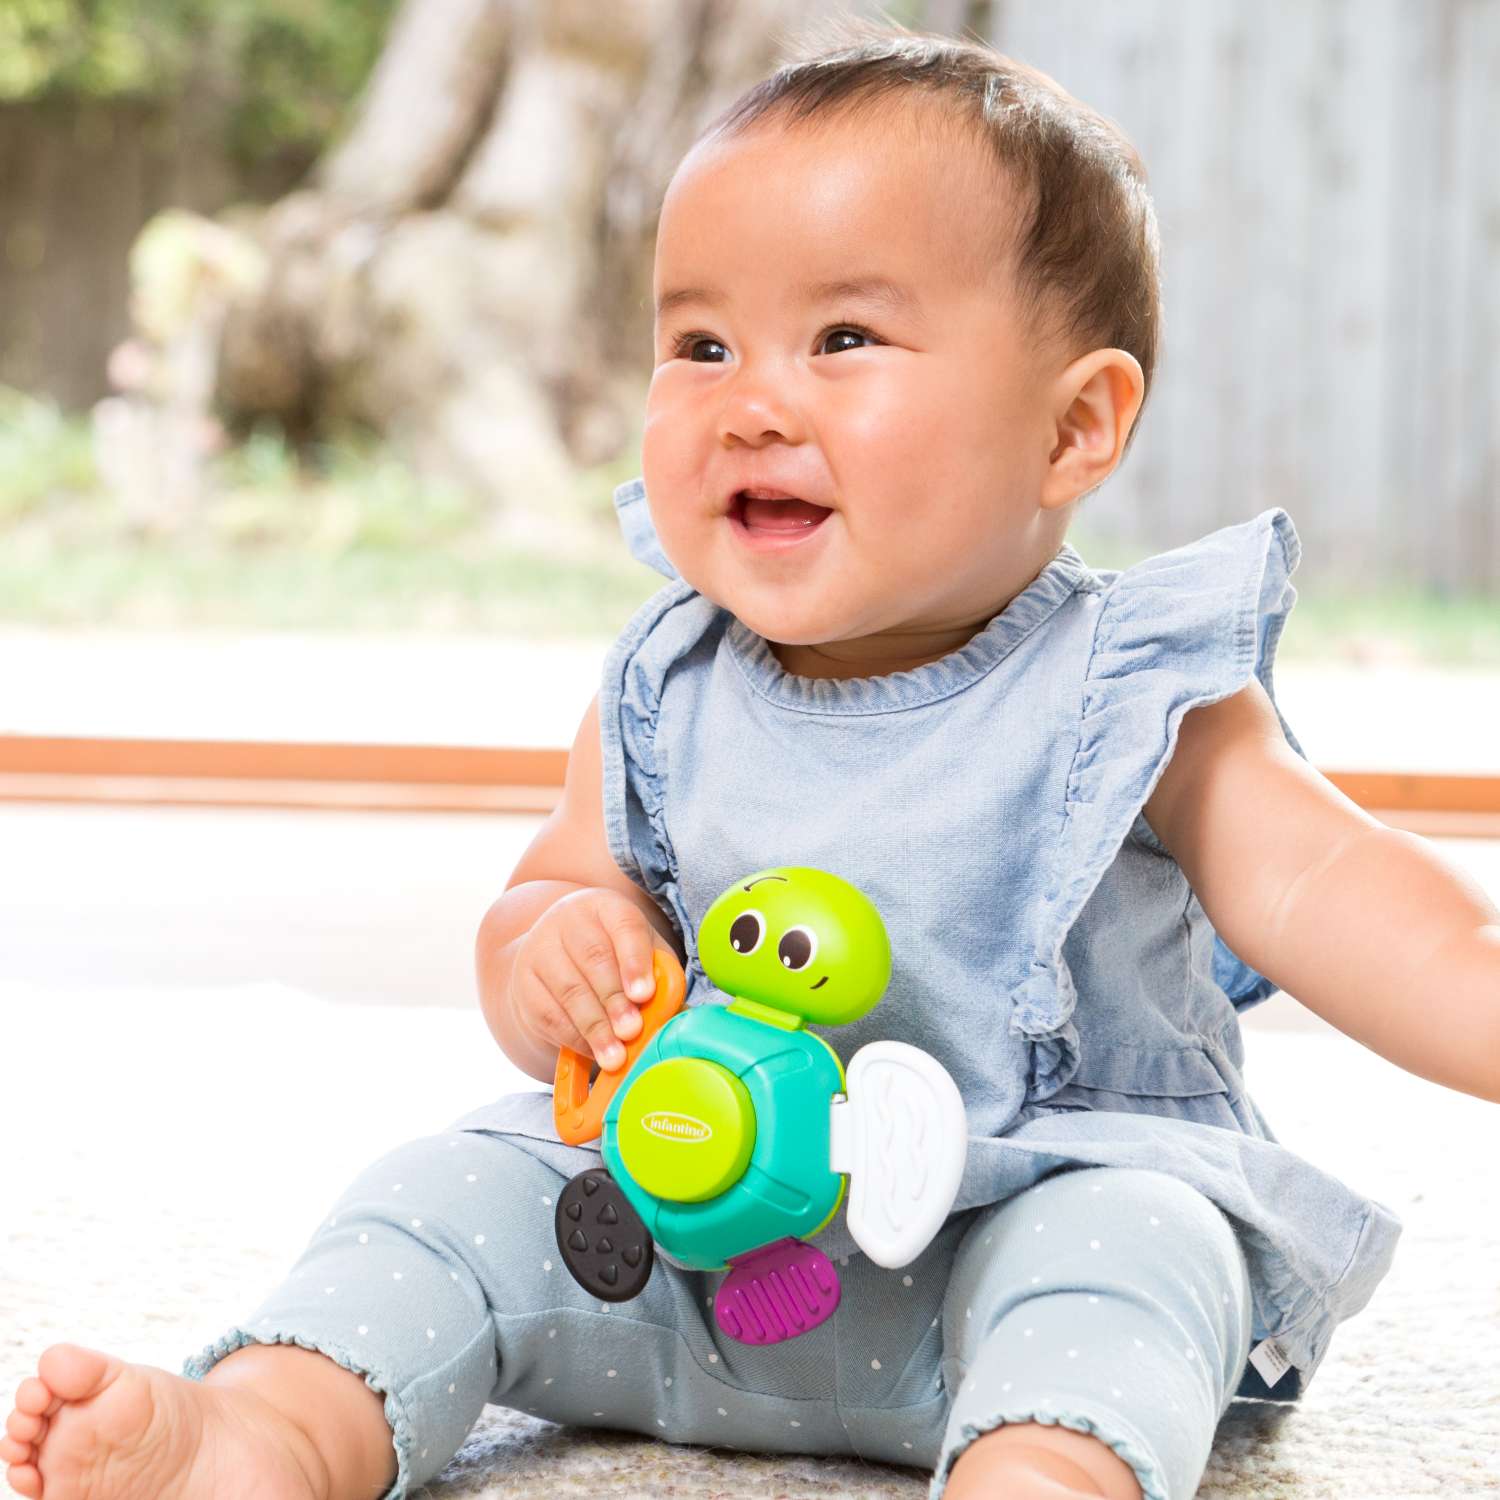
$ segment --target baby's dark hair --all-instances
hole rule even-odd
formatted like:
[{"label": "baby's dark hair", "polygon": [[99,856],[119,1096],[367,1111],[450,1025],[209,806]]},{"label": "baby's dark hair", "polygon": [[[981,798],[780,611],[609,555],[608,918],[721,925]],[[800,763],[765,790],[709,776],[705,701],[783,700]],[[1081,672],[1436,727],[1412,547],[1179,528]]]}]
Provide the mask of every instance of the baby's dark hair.
[{"label": "baby's dark hair", "polygon": [[[978,41],[914,32],[898,22],[838,12],[779,42],[784,62],[705,127],[698,140],[739,135],[764,120],[809,126],[836,118],[871,117],[919,93],[943,99],[960,129],[988,145],[1013,193],[997,195],[996,240],[991,268],[1008,266],[1022,316],[1032,337],[1059,345],[1071,359],[1103,346],[1124,349],[1140,363],[1149,397],[1160,335],[1161,313],[1158,228],[1142,161],[1119,127],[1070,95],[1047,75]],[[1023,210],[1018,221],[1009,212],[1017,195]],[[1140,425],[1138,413],[1125,447],[1126,453]]]}]

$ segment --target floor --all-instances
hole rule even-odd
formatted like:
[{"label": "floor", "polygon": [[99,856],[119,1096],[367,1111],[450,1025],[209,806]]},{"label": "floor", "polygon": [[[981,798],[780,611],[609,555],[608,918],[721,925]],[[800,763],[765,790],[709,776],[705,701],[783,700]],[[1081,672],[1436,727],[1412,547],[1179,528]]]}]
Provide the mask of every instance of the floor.
[{"label": "floor", "polygon": [[[0,1139],[38,1141],[7,1161],[8,1201],[21,1207],[0,1257],[0,1393],[12,1390],[48,1344],[67,1338],[172,1369],[252,1308],[291,1263],[332,1191],[386,1145],[432,1131],[475,1102],[529,1086],[491,1046],[476,1013],[470,959],[476,925],[542,820],[534,816],[394,814],[0,804],[0,1034],[23,1063],[0,1094]],[[1287,995],[1277,995],[1244,1015],[1258,1099],[1286,1147],[1387,1205],[1409,1225],[1392,1273],[1363,1315],[1343,1327],[1310,1399],[1285,1422],[1285,1408],[1240,1402],[1219,1429],[1199,1493],[1203,1500],[1397,1500],[1421,1494],[1499,1496],[1495,1284],[1492,1105],[1410,1075],[1340,1035]],[[780,1495],[789,1500],[923,1500],[926,1474],[862,1461],[659,1444],[629,1433],[561,1426],[491,1406],[433,1495],[498,1500],[519,1495]],[[1500,899],[1500,842],[1441,841],[1441,854]],[[273,1098],[269,1111],[245,1103],[256,1086]]]},{"label": "floor", "polygon": [[[273,980],[333,1000],[394,1005],[466,1008],[476,1004],[472,965],[475,930],[542,821],[535,815],[377,813],[0,803],[0,978],[46,984],[197,986]],[[1500,840],[1433,840],[1443,856],[1500,902]],[[1329,1032],[1333,1029],[1284,993],[1245,1013],[1246,1025]]]}]

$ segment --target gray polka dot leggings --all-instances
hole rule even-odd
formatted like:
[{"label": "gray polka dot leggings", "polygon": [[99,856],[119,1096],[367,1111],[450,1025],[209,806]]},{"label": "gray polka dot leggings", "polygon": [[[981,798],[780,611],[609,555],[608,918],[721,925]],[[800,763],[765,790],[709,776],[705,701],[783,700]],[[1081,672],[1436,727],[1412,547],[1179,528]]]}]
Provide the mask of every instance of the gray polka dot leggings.
[{"label": "gray polka dot leggings", "polygon": [[643,1295],[620,1305],[595,1300],[563,1268],[553,1240],[553,1205],[566,1178],[500,1134],[458,1130],[405,1143],[364,1170],[338,1199],[285,1280],[247,1320],[183,1365],[194,1380],[246,1343],[292,1343],[325,1353],[384,1394],[399,1470],[385,1500],[399,1500],[441,1471],[489,1402],[562,1423],[630,1430],[677,1442],[764,1451],[843,1454],[928,1468],[936,1500],[956,1459],[973,1439],[1005,1422],[1058,1423],[1100,1437],[1132,1467],[1146,1500],[1188,1500],[1198,1489],[1218,1420],[1230,1404],[1249,1352],[1252,1304],[1245,1262],[1228,1218],[1198,1190],[1160,1171],[1119,1167],[1067,1168],[998,1205],[956,1213],[917,1262],[890,1271],[857,1254],[841,1267],[842,1303],[822,1326],[789,1342],[757,1349],[726,1338],[712,1322],[711,1298],[724,1273],[683,1271],[658,1258]]}]

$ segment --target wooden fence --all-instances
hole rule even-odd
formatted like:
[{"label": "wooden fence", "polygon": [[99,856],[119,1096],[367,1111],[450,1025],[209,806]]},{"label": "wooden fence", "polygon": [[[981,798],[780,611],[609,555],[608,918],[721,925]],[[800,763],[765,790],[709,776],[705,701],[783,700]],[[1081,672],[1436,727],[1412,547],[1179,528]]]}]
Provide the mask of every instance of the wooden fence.
[{"label": "wooden fence", "polygon": [[309,164],[305,152],[247,168],[229,160],[221,104],[191,89],[182,97],[156,104],[127,98],[101,101],[58,99],[0,104],[0,382],[81,409],[109,392],[105,365],[111,349],[130,332],[128,254],[138,232],[154,213],[174,205],[210,215],[241,199],[270,200],[290,188]]},{"label": "wooden fence", "polygon": [[1303,538],[1307,573],[1366,582],[1380,575],[1500,594],[1500,2],[1491,0],[935,0],[885,7],[908,24],[953,35],[968,25],[1003,51],[1040,68],[1124,129],[1144,158],[1161,228],[1165,315],[1163,357],[1137,443],[1114,479],[1083,507],[1089,533],[1135,547],[1173,546],[1274,504],[1286,506]]}]

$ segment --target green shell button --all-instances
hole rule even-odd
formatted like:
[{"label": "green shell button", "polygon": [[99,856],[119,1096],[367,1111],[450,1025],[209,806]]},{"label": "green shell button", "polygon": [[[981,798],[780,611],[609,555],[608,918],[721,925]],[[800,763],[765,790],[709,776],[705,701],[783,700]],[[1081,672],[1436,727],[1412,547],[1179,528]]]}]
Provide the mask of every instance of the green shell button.
[{"label": "green shell button", "polygon": [[700,1202],[720,1195],[742,1176],[753,1152],[756,1119],[748,1090],[727,1068],[706,1059],[691,1057],[665,1060],[649,1067],[627,1090],[620,1104],[616,1136],[620,1156],[632,1179],[647,1192],[668,1201]]}]

